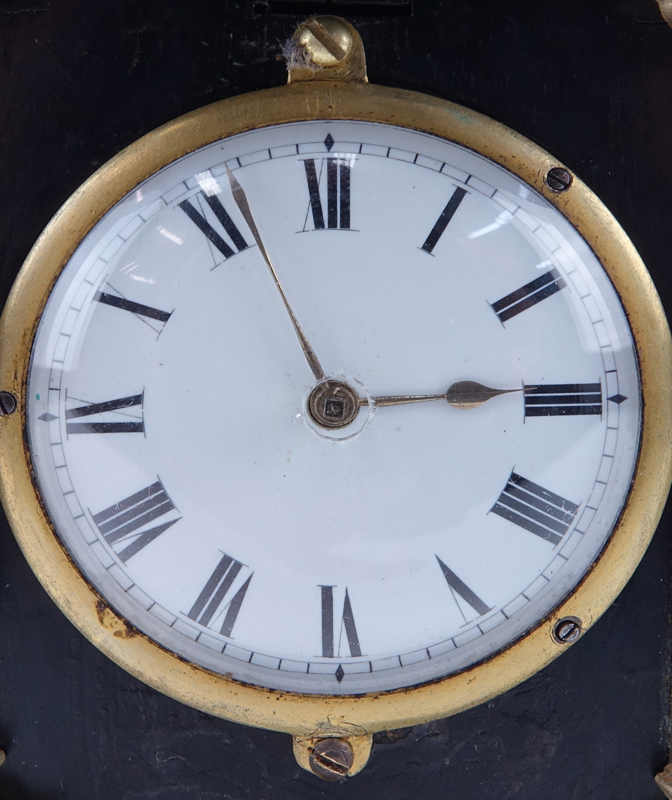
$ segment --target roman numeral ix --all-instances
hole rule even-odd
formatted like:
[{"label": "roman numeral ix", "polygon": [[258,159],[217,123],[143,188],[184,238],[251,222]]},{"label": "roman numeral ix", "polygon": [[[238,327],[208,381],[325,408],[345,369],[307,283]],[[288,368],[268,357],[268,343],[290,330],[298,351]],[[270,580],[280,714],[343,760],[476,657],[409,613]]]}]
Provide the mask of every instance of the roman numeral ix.
[{"label": "roman numeral ix", "polygon": [[361,656],[362,654],[351,603],[348,592],[346,587],[342,616],[339,628],[339,637],[338,646],[335,648],[334,635],[334,586],[321,585],[322,637],[322,657],[327,658],[336,658],[341,656],[341,637],[344,631],[351,656]]},{"label": "roman numeral ix", "polygon": [[502,323],[567,287],[565,281],[555,269],[551,269],[536,279],[490,305],[493,309]]},{"label": "roman numeral ix", "polygon": [[465,189],[457,187],[433,227],[421,248],[421,249],[431,255],[434,248],[443,234],[454,215],[467,193]]},{"label": "roman numeral ix", "polygon": [[213,628],[217,625],[222,636],[230,637],[244,599],[252,578],[252,573],[231,597],[227,598],[234,582],[244,565],[226,553],[223,556],[212,573],[187,616],[196,622],[204,626]]},{"label": "roman numeral ix", "polygon": [[144,421],[141,411],[137,421],[109,421],[71,422],[71,420],[83,417],[119,412],[123,409],[138,407],[142,409],[143,401],[143,393],[137,395],[120,398],[104,402],[84,405],[65,410],[66,428],[67,434],[114,433],[144,433]]},{"label": "roman numeral ix", "polygon": [[[158,481],[151,485],[94,515],[93,520],[103,538],[115,551],[120,560],[124,563],[153,541],[162,533],[182,518],[171,514],[176,508],[159,480]],[[146,528],[149,523],[167,515],[171,518],[155,526]]]},{"label": "roman numeral ix", "polygon": [[351,168],[349,160],[345,160],[337,157],[320,158],[320,174],[318,175],[315,159],[304,159],[304,165],[309,195],[309,208],[312,213],[313,223],[315,230],[325,229],[325,219],[322,201],[320,193],[320,177],[325,164],[327,173],[327,212],[326,225],[327,229],[350,229],[350,196]]},{"label": "roman numeral ix", "polygon": [[223,230],[227,233],[233,246],[227,243],[221,235],[206,218],[204,211],[198,209],[188,200],[182,201],[179,206],[189,218],[219,251],[226,260],[249,246],[217,196],[200,191],[192,198],[197,205],[204,200]]},{"label": "roman numeral ix", "polygon": [[504,489],[490,511],[557,546],[573,522],[579,507],[578,505],[513,472],[512,472]]},{"label": "roman numeral ix", "polygon": [[524,387],[525,417],[535,416],[602,415],[601,383],[586,384],[550,384]]}]

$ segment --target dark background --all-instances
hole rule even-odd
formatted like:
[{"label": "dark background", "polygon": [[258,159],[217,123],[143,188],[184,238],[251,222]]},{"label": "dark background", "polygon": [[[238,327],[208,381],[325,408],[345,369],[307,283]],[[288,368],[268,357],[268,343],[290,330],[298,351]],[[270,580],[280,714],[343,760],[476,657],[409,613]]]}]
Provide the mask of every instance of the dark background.
[{"label": "dark background", "polygon": [[[663,23],[654,0],[385,0],[341,3],[262,0],[35,0],[0,0],[0,301],[4,299],[30,247],[62,202],[100,165],[137,138],[174,117],[224,97],[285,82],[281,45],[303,18],[323,10],[343,14],[358,26],[366,46],[370,81],[422,91],[470,106],[520,131],[561,159],[596,191],[635,241],[671,313],[672,30]],[[504,696],[454,718],[378,736],[366,771],[345,784],[325,784],[295,765],[289,736],[247,728],[188,709],[144,686],[101,655],[59,613],[27,567],[4,519],[0,525],[0,745],[8,754],[0,773],[0,800],[244,800],[311,800],[319,798],[506,800],[661,800],[653,778],[668,759],[668,609],[670,516],[668,512],[636,576],[594,629],[551,666]]]}]

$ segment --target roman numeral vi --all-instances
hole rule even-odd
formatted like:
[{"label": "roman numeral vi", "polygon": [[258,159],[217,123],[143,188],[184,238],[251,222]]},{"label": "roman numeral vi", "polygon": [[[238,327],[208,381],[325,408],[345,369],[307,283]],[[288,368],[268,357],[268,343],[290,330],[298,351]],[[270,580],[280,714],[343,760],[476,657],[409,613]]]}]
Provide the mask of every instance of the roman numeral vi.
[{"label": "roman numeral vi", "polygon": [[341,656],[340,642],[342,633],[345,632],[349,650],[351,656],[361,656],[362,654],[351,603],[347,588],[345,592],[343,611],[339,628],[339,644],[335,648],[334,635],[334,586],[321,585],[322,633],[322,656],[326,658],[335,658]]}]

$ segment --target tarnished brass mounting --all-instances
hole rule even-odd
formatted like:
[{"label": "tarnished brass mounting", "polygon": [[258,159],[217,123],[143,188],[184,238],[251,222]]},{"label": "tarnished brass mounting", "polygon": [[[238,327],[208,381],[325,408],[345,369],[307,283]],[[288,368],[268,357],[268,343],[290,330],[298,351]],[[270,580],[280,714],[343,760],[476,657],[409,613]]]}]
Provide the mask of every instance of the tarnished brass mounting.
[{"label": "tarnished brass mounting", "polygon": [[361,83],[368,83],[364,48],[360,35],[352,25],[342,18],[333,16],[319,16],[308,19],[297,28],[292,38],[286,43],[284,50],[288,71],[288,83],[316,81],[337,81]]},{"label": "tarnished brass mounting", "polygon": [[358,726],[348,726],[349,729],[324,726],[306,736],[293,735],[293,749],[298,765],[326,781],[336,781],[351,777],[361,771],[366,765],[369,759],[372,747],[372,735],[367,733],[355,733]]}]

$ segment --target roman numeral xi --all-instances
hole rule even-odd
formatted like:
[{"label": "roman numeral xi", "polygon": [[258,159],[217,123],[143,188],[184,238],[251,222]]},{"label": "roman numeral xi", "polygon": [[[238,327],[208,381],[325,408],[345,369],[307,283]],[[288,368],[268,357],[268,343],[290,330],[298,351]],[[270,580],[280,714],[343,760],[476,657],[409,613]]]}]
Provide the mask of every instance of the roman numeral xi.
[{"label": "roman numeral xi", "polygon": [[580,506],[568,500],[513,472],[512,472],[504,489],[490,511],[557,546],[571,525]]},{"label": "roman numeral xi", "polygon": [[[153,541],[161,534],[182,518],[172,513],[177,510],[159,480],[151,485],[137,492],[94,515],[93,520],[100,533],[124,563]],[[146,527],[161,517],[168,517],[164,521],[151,527]]]},{"label": "roman numeral xi", "polygon": [[[195,206],[188,200],[183,201],[178,204],[179,207],[217,249],[226,260],[249,246],[217,196],[200,191],[193,198]],[[213,215],[212,222],[218,221],[221,230],[227,234],[232,244],[227,242],[206,217],[203,201],[206,203]]]}]

